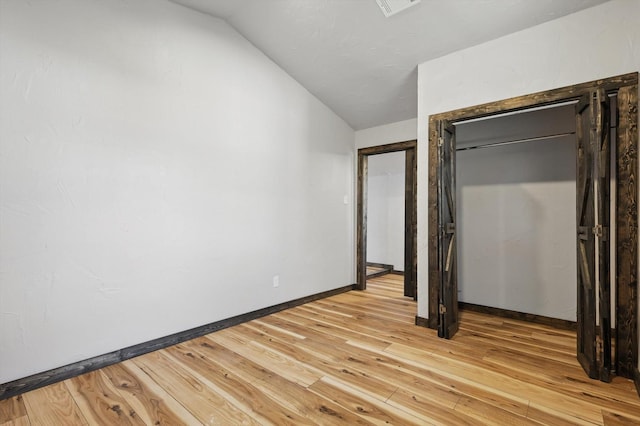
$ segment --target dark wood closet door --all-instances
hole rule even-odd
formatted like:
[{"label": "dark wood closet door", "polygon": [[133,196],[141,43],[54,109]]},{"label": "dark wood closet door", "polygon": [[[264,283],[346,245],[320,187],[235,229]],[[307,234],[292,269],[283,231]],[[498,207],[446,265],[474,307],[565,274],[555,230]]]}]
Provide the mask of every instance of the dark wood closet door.
[{"label": "dark wood closet door", "polygon": [[591,131],[591,137],[594,159],[594,174],[597,187],[595,193],[597,217],[594,232],[598,251],[597,256],[598,268],[599,332],[596,337],[596,352],[600,380],[608,382],[611,380],[612,361],[611,336],[611,305],[610,282],[610,186],[611,128],[610,98],[602,88],[592,93],[592,114],[594,118]]},{"label": "dark wood closet door", "polygon": [[592,168],[593,159],[590,144],[591,120],[591,100],[589,96],[584,96],[576,106],[576,119],[577,167],[576,171],[577,193],[577,201],[576,205],[577,215],[577,312],[577,356],[580,363],[589,377],[595,378],[599,376],[596,361],[595,278],[595,254],[594,235],[592,230],[595,225],[594,210]]},{"label": "dark wood closet door", "polygon": [[439,131],[438,144],[438,159],[439,163],[437,180],[438,202],[439,253],[438,253],[440,277],[440,297],[438,309],[438,337],[451,338],[457,331],[459,326],[458,317],[457,277],[456,223],[455,170],[455,128],[449,121],[440,121],[438,127]]},{"label": "dark wood closet door", "polygon": [[610,202],[609,193],[610,161],[609,98],[601,88],[583,97],[576,106],[577,142],[577,266],[577,322],[578,326],[577,341],[577,358],[589,377],[610,382],[611,374],[611,313],[609,259]]}]

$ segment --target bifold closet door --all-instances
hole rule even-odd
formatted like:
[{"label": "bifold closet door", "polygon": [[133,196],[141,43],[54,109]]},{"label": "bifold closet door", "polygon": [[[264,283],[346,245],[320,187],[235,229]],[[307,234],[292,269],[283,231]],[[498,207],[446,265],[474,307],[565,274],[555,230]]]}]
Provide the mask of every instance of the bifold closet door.
[{"label": "bifold closet door", "polygon": [[458,317],[458,310],[456,230],[455,163],[455,128],[449,121],[439,121],[438,126],[438,154],[437,193],[438,215],[438,267],[440,279],[438,315],[438,336],[450,339],[457,331],[459,326]]},{"label": "bifold closet door", "polygon": [[[611,362],[609,252],[609,165],[610,153],[608,115],[608,98],[603,90],[596,90],[585,96],[576,104],[577,181],[577,201],[576,206],[577,224],[577,327],[577,358],[589,377],[606,381],[610,380]],[[596,262],[598,266],[598,274],[596,277]]]}]

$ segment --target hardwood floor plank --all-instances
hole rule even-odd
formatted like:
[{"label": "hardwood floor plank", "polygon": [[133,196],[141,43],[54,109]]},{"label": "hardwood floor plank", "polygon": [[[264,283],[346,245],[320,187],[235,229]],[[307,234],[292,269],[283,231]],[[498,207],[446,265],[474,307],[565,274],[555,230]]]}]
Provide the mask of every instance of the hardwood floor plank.
[{"label": "hardwood floor plank", "polygon": [[330,336],[338,337],[344,340],[351,340],[363,342],[375,347],[384,348],[392,343],[376,336],[366,334],[352,330],[346,326],[337,325],[329,321],[317,318],[311,318],[302,314],[291,311],[288,312],[280,312],[274,316],[293,322],[303,327],[309,327],[322,332]]},{"label": "hardwood floor plank", "polygon": [[602,418],[598,419],[594,419],[590,421],[582,418],[577,417],[570,413],[556,407],[553,408],[536,402],[531,402],[529,408],[527,418],[544,425],[548,425],[552,426],[559,425],[580,425],[591,426],[595,424],[600,425],[604,424]]},{"label": "hardwood floor plank", "polygon": [[16,422],[19,418],[27,417],[27,413],[25,405],[22,396],[16,396],[0,401],[0,425],[11,422]]},{"label": "hardwood floor plank", "polygon": [[288,341],[294,342],[297,340],[302,340],[306,339],[306,336],[291,331],[285,328],[270,324],[261,320],[253,320],[249,325],[266,333],[270,334],[274,333],[283,339],[287,335],[294,339]]},{"label": "hardwood floor plank", "polygon": [[253,335],[254,343],[269,347],[281,355],[289,357],[296,362],[322,374],[338,378],[353,386],[371,394],[382,400],[387,399],[397,388],[384,379],[378,370],[368,373],[363,362],[357,360],[347,353],[339,351],[337,347],[333,346],[331,351],[326,351],[327,345],[315,344],[311,341],[298,342],[294,345],[289,345],[274,338],[261,335]]},{"label": "hardwood floor plank", "polygon": [[521,395],[519,388],[520,383],[513,382],[508,378],[492,372],[479,369],[476,370],[469,366],[461,365],[460,371],[456,365],[452,365],[442,357],[438,358],[434,355],[404,345],[394,344],[385,350],[385,353],[394,354],[406,359],[410,359],[436,373],[441,376],[467,385],[466,390],[467,395],[487,395],[489,400],[495,402],[495,407],[520,415],[526,415],[529,399]]},{"label": "hardwood floor plank", "polygon": [[180,401],[200,422],[207,424],[260,424],[223,397],[212,390],[202,382],[161,353],[163,351],[157,351],[134,359],[133,361],[155,381],[176,399]]},{"label": "hardwood floor plank", "polygon": [[[423,395],[427,398],[445,407],[453,408],[459,399],[460,394],[448,387],[424,379],[415,374],[408,373],[406,369],[407,365],[400,361],[386,356],[381,352],[373,351],[355,346],[345,348],[347,349],[317,345],[316,350],[332,355],[337,363],[348,371],[357,371],[362,374],[375,379],[374,385],[380,381],[388,388],[386,392],[401,388]],[[349,376],[344,377],[340,374],[332,374],[332,369],[326,369],[327,374],[338,378],[357,388],[362,388],[362,380],[349,380]],[[314,344],[311,342],[300,342],[298,346]],[[385,400],[384,395],[381,399]]]},{"label": "hardwood floor plank", "polygon": [[637,405],[637,395],[632,395],[626,390],[617,388],[596,380],[590,380],[584,373],[576,360],[571,369],[564,364],[547,361],[543,362],[537,357],[521,353],[517,353],[507,350],[500,351],[493,348],[483,359],[486,363],[498,366],[510,375],[523,381],[545,387],[554,387],[557,391],[569,396],[591,399],[595,404],[602,404],[606,402],[609,408],[618,411],[626,412],[640,418],[640,409]]},{"label": "hardwood floor plank", "polygon": [[227,348],[205,337],[201,337],[181,344],[202,354],[215,361],[220,367],[231,371],[244,381],[248,383],[252,383],[258,380],[268,380],[278,375],[274,372],[252,361],[247,359]]},{"label": "hardwood floor plank", "polygon": [[359,391],[337,380],[328,377],[324,377],[312,385],[309,389],[325,398],[329,399],[351,411],[368,422],[378,425],[396,424],[399,425],[425,425],[424,421],[404,411]]},{"label": "hardwood floor plank", "polygon": [[536,425],[537,423],[523,416],[518,415],[506,410],[501,409],[475,398],[466,396],[461,398],[454,410],[475,419],[477,423],[487,425]]},{"label": "hardwood floor plank", "polygon": [[250,340],[237,331],[230,331],[229,329],[205,337],[227,347],[246,358],[273,371],[288,380],[307,386],[313,383],[323,375],[318,371],[300,364],[290,357]]},{"label": "hardwood floor plank", "polygon": [[604,408],[603,413],[604,426],[628,426],[640,424],[640,420],[636,417],[630,417],[623,414],[615,413],[605,409]]},{"label": "hardwood floor plank", "polygon": [[60,382],[49,386],[25,393],[23,397],[31,425],[37,426],[66,425],[87,425],[88,423],[80,411],[76,403],[63,382]]},{"label": "hardwood floor plank", "polygon": [[[305,423],[313,425],[333,425],[356,424],[369,424],[355,414],[330,399],[320,396],[310,390],[296,383],[291,382],[277,376],[274,380],[267,381],[263,380],[255,382],[256,386],[275,400],[282,406],[294,411],[306,419]],[[294,424],[301,424],[299,421]]]},{"label": "hardwood floor plank", "polygon": [[254,384],[248,383],[231,371],[223,367],[204,354],[186,345],[177,345],[166,350],[174,357],[178,359],[192,370],[197,372],[202,377],[206,377],[208,381],[215,383],[215,386],[241,403],[246,409],[251,412],[253,417],[262,424],[291,424],[304,422],[304,418],[280,405],[259,389]]},{"label": "hardwood floor plank", "polygon": [[86,373],[64,382],[86,420],[91,424],[120,425],[144,425],[144,422],[140,419],[135,411],[121,396],[113,384],[105,375],[103,371],[99,370]]},{"label": "hardwood floor plank", "polygon": [[24,416],[15,418],[12,420],[2,423],[0,423],[0,426],[30,426],[31,424],[27,415]]},{"label": "hardwood floor plank", "polygon": [[197,419],[159,385],[154,381],[132,361],[125,362],[107,367],[103,370],[105,374],[135,411],[146,425],[170,425],[174,424],[195,425],[200,423]]},{"label": "hardwood floor plank", "polygon": [[390,405],[402,410],[422,420],[427,424],[433,424],[447,426],[454,424],[457,425],[476,425],[477,421],[473,418],[456,411],[451,407],[444,406],[434,402],[427,394],[413,392],[400,388],[386,402]]}]

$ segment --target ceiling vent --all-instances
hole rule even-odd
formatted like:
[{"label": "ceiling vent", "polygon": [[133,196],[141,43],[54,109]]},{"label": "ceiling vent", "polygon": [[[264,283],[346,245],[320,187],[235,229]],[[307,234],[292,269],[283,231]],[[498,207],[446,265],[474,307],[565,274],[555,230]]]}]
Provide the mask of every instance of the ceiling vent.
[{"label": "ceiling vent", "polygon": [[387,18],[396,14],[410,7],[418,4],[422,0],[376,0],[378,5],[384,14]]}]

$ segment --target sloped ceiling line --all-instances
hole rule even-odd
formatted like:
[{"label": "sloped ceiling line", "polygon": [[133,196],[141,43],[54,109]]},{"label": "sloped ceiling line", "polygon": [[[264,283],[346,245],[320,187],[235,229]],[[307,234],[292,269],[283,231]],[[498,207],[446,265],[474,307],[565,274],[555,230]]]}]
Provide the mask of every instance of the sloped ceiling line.
[{"label": "sloped ceiling line", "polygon": [[374,0],[169,0],[193,9],[224,19],[241,34],[357,130],[412,118],[417,116],[417,64],[561,17],[609,1],[600,0],[423,0],[417,5],[386,19]]}]

